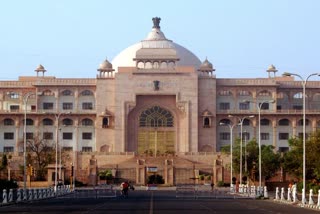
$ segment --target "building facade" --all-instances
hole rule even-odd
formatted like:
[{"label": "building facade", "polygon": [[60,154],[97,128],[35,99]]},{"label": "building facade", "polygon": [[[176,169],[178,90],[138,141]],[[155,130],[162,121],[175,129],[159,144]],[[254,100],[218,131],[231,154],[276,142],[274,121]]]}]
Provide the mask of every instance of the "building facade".
[{"label": "building facade", "polygon": [[[160,174],[164,176],[167,183],[173,184],[183,182],[196,175],[197,170],[203,170],[214,176],[216,180],[226,179],[228,169],[223,172],[229,159],[219,153],[221,147],[230,144],[231,134],[228,124],[236,124],[242,120],[242,134],[248,141],[254,138],[259,139],[258,120],[259,112],[261,117],[260,139],[262,144],[275,146],[275,150],[288,151],[288,138],[302,134],[303,119],[302,115],[303,103],[302,82],[290,77],[277,76],[275,66],[268,67],[266,78],[247,78],[243,79],[227,78],[223,79],[216,77],[213,65],[206,59],[202,62],[189,50],[166,38],[160,27],[160,18],[154,17],[152,30],[145,39],[127,48],[117,55],[111,63],[106,59],[98,66],[96,79],[73,78],[69,79],[47,76],[45,68],[41,65],[35,69],[37,75],[20,77],[17,81],[0,81],[0,152],[12,154],[11,166],[13,170],[18,168],[22,158],[24,132],[28,141],[36,136],[58,145],[63,151],[63,163],[68,170],[73,163],[78,179],[91,184],[96,184],[99,169],[111,168],[117,170],[117,176],[129,178],[138,183],[145,183],[148,166],[158,166]],[[320,125],[320,81],[308,81],[306,92],[306,132],[315,131]],[[234,126],[233,139],[241,135],[240,126]]]}]

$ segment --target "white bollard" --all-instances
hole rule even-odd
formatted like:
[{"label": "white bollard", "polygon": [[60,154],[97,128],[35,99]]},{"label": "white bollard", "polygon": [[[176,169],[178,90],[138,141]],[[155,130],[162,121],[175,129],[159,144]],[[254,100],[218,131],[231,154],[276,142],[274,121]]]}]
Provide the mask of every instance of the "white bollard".
[{"label": "white bollard", "polygon": [[305,191],[302,187],[302,199],[301,202],[303,207],[305,204],[307,204],[306,196]]},{"label": "white bollard", "polygon": [[264,186],[264,198],[269,198],[268,195],[267,186]]},{"label": "white bollard", "polygon": [[8,203],[7,198],[7,191],[5,188],[3,191],[3,198],[2,196],[3,200],[2,203],[4,204]]},{"label": "white bollard", "polygon": [[42,190],[41,187],[38,191],[38,199],[42,199],[43,198],[42,194]]},{"label": "white bollard", "polygon": [[297,195],[297,189],[295,185],[293,188],[293,190],[292,194],[293,200],[294,203],[299,201]]},{"label": "white bollard", "polygon": [[21,193],[21,189],[18,189],[17,192],[17,200],[15,201],[20,202],[22,201]]},{"label": "white bollard", "polygon": [[275,200],[279,200],[280,199],[279,194],[279,187],[276,187]]},{"label": "white bollard", "polygon": [[33,199],[37,200],[38,199],[37,190],[38,189],[33,189]]},{"label": "white bollard", "polygon": [[23,189],[23,200],[26,201],[27,199],[27,189]]},{"label": "white bollard", "polygon": [[13,189],[10,189],[9,192],[8,198],[8,202],[13,202]]},{"label": "white bollard", "polygon": [[241,185],[243,184],[239,185],[239,193],[243,193],[243,185]]},{"label": "white bollard", "polygon": [[44,199],[47,198],[46,192],[47,192],[45,188],[42,190],[42,196]]},{"label": "white bollard", "polygon": [[314,190],[310,189],[309,198],[309,203],[307,204],[311,205],[314,205],[313,196],[313,191]]},{"label": "white bollard", "polygon": [[257,196],[256,193],[256,186],[251,186],[251,196],[256,197]]},{"label": "white bollard", "polygon": [[291,202],[292,201],[291,196],[291,189],[289,186],[287,194],[287,201]]},{"label": "white bollard", "polygon": [[317,206],[319,210],[320,208],[320,188],[318,191],[318,197]]},{"label": "white bollard", "polygon": [[283,201],[285,201],[285,197],[284,196],[285,192],[284,191],[284,187],[282,187],[281,190],[281,196],[280,200]]},{"label": "white bollard", "polygon": [[28,200],[31,201],[33,200],[33,189],[28,189],[28,193],[29,195]]}]

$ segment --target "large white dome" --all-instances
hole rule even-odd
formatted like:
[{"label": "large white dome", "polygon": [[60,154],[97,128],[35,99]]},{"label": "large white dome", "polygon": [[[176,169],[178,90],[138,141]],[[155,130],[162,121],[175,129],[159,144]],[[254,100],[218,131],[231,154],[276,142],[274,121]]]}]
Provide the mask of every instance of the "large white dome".
[{"label": "large white dome", "polygon": [[132,60],[136,57],[137,51],[141,49],[150,49],[149,53],[151,58],[155,52],[163,51],[164,52],[168,50],[174,51],[179,59],[176,64],[178,66],[192,66],[196,68],[200,68],[201,62],[198,57],[193,54],[192,52],[180,45],[171,41],[171,40],[166,39],[163,33],[160,29],[159,23],[156,23],[157,25],[153,27],[151,32],[148,34],[146,39],[139,42],[125,49],[116,56],[112,61],[113,68],[117,71],[119,67],[136,67],[136,61]]}]

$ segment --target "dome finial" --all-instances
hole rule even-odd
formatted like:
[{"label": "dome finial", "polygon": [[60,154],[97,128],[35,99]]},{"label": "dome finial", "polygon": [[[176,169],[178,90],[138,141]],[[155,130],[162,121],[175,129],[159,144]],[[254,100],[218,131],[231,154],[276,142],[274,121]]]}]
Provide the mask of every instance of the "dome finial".
[{"label": "dome finial", "polygon": [[153,24],[153,28],[160,29],[160,22],[161,18],[159,17],[154,17],[153,19],[152,17]]}]

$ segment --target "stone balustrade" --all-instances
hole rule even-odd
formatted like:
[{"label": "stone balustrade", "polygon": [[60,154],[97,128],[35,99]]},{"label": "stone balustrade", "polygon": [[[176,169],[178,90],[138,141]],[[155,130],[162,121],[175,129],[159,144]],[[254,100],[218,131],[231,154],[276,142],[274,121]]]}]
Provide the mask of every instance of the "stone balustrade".
[{"label": "stone balustrade", "polygon": [[68,194],[74,191],[70,189],[70,185],[66,185],[64,186],[59,186],[55,191],[53,187],[43,188],[39,188],[21,189],[17,189],[16,191],[12,189],[9,190],[9,192],[5,189],[4,189],[2,194],[2,198],[0,198],[0,205],[10,204],[15,203],[17,203],[25,201],[31,201],[42,200],[60,196]]}]

